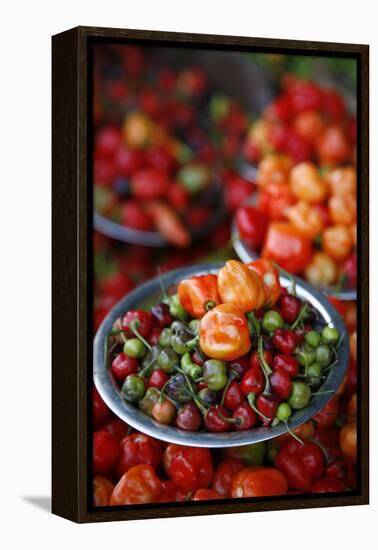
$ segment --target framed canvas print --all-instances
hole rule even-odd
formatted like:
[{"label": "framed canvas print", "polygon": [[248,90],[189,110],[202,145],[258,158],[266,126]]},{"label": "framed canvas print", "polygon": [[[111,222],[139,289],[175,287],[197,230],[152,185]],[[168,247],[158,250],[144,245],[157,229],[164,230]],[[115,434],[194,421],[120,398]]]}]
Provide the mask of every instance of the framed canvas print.
[{"label": "framed canvas print", "polygon": [[53,491],[53,512],[76,522],[86,522],[368,504],[368,300],[368,114],[368,46],[361,45],[81,27],[53,36]]}]

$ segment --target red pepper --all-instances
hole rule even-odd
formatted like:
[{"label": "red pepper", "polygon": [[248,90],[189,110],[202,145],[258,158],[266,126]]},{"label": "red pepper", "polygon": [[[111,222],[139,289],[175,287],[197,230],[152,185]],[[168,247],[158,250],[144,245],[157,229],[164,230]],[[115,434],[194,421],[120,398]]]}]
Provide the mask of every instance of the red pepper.
[{"label": "red pepper", "polygon": [[291,378],[295,378],[299,371],[299,365],[297,360],[294,356],[290,355],[282,354],[276,354],[273,361],[273,370],[280,370],[286,372]]},{"label": "red pepper", "polygon": [[284,474],[288,481],[290,488],[306,491],[310,491],[315,480],[323,476],[325,464],[324,456],[323,452],[317,444],[311,441],[306,440],[301,443],[293,439],[281,447],[275,459],[275,466]]},{"label": "red pepper", "polygon": [[233,411],[233,419],[237,421],[234,425],[234,429],[238,431],[246,430],[252,428],[256,424],[258,419],[257,415],[247,402],[244,402]]},{"label": "red pepper", "polygon": [[211,455],[209,450],[204,448],[181,447],[172,459],[170,467],[170,474],[172,480],[178,488],[184,491],[194,492],[201,488],[207,488],[211,481],[213,473],[213,468]]},{"label": "red pepper", "polygon": [[262,280],[265,298],[263,305],[270,308],[276,304],[281,294],[282,290],[280,283],[278,269],[268,259],[262,258],[260,259],[246,264],[248,268],[256,272]]},{"label": "red pepper", "polygon": [[230,497],[232,482],[237,472],[238,472],[244,467],[242,462],[240,460],[229,458],[220,463],[214,473],[212,481],[211,488],[223,497],[226,498]]},{"label": "red pepper", "polygon": [[208,310],[208,306],[213,307],[220,304],[221,301],[219,296],[217,284],[217,276],[213,274],[207,274],[209,275],[195,276],[181,281],[178,287],[178,294],[180,303],[191,316],[195,318],[202,318]]},{"label": "red pepper", "polygon": [[325,477],[317,480],[313,485],[311,491],[313,493],[323,493],[342,492],[346,491],[348,488],[346,484],[341,480],[332,476],[325,476]]},{"label": "red pepper", "polygon": [[123,317],[122,322],[122,329],[124,330],[127,337],[134,337],[133,326],[138,330],[142,337],[146,338],[148,337],[152,327],[152,317],[150,313],[142,310],[136,310],[134,311],[130,311]]},{"label": "red pepper", "polygon": [[155,469],[160,463],[162,459],[162,451],[158,441],[146,435],[139,433],[135,433],[124,438],[121,442],[121,453],[117,468],[117,473],[120,477],[128,470],[132,467],[139,464],[149,464]]},{"label": "red pepper", "polygon": [[265,418],[262,418],[262,422],[264,426],[269,425],[275,417],[279,403],[279,401],[276,396],[272,395],[265,394],[263,393],[258,396],[256,400],[256,407],[258,410]]},{"label": "red pepper", "polygon": [[229,410],[234,411],[244,400],[244,395],[240,384],[235,381],[231,381],[226,390],[223,401],[224,406]]},{"label": "red pepper", "polygon": [[247,245],[255,249],[261,246],[268,228],[269,221],[267,216],[260,210],[252,206],[239,207],[236,213],[236,222],[238,231],[241,239],[245,241]]},{"label": "red pepper", "polygon": [[267,258],[279,264],[285,270],[292,273],[299,273],[305,269],[311,259],[312,253],[312,247],[311,240],[306,237],[302,234],[293,226],[289,223],[283,222],[271,223],[268,230],[264,246],[262,252],[262,257]]},{"label": "red pepper", "polygon": [[273,345],[280,351],[285,354],[289,355],[293,353],[298,343],[297,336],[294,331],[289,330],[285,329],[277,329],[274,334],[272,340]]},{"label": "red pepper", "polygon": [[333,425],[338,415],[339,409],[339,401],[338,396],[333,396],[327,403],[313,418],[319,428],[325,428],[329,427]]},{"label": "red pepper", "polygon": [[192,500],[196,501],[209,500],[213,500],[220,499],[223,497],[220,495],[215,491],[211,489],[201,488],[196,491],[192,499]]},{"label": "red pepper", "polygon": [[137,359],[131,357],[126,355],[121,351],[114,359],[111,366],[111,370],[114,375],[119,381],[123,382],[128,375],[136,373],[138,369],[138,363]]},{"label": "red pepper", "polygon": [[264,389],[265,385],[265,380],[263,372],[259,364],[254,364],[245,374],[242,380],[241,387],[242,390],[245,395],[252,393],[256,395],[261,394]]},{"label": "red pepper", "polygon": [[284,370],[278,369],[271,374],[269,379],[272,390],[276,396],[282,400],[286,400],[289,396],[291,389],[292,385],[290,376]]}]

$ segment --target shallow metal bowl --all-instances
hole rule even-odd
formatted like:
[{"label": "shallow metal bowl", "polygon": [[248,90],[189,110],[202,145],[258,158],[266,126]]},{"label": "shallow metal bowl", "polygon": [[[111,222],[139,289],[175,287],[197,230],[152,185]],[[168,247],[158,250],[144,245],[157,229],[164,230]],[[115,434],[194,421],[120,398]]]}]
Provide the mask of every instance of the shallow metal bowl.
[{"label": "shallow metal bowl", "polygon": [[[136,245],[152,247],[164,247],[170,244],[168,240],[157,231],[143,231],[130,228],[113,221],[94,211],[93,221],[95,229],[102,234],[119,241]],[[222,222],[225,212],[222,193],[220,192],[216,207],[212,209],[212,214],[208,221],[199,228],[191,231],[192,240],[195,241],[204,237]]]},{"label": "shallow metal bowl", "polygon": [[[121,394],[105,361],[105,339],[110,331],[115,320],[130,309],[148,308],[157,301],[160,291],[159,278],[155,278],[137,288],[116,304],[103,321],[97,332],[94,342],[94,380],[96,387],[104,401],[115,414],[135,429],[161,440],[178,444],[209,448],[238,446],[265,441],[281,435],[287,431],[286,427],[282,424],[275,427],[261,427],[244,431],[220,433],[198,432],[187,432],[172,426],[163,425],[143,413],[135,406],[123,400]],[[303,299],[307,300],[314,306],[325,323],[335,327],[339,330],[340,334],[346,332],[342,319],[323,294],[313,289],[303,281],[297,280],[297,295]],[[344,338],[339,350],[339,363],[330,370],[327,378],[318,391],[334,392],[339,388],[347,369],[349,354],[348,338]],[[212,263],[183,268],[172,271],[163,275],[164,286],[168,289],[174,287],[184,278],[194,275],[199,275],[209,273],[217,273],[224,263]],[[290,428],[294,428],[305,422],[315,415],[328,401],[334,393],[326,393],[313,397],[308,407],[293,413],[289,423]],[[281,277],[281,285],[288,288],[291,283],[287,278]]]}]

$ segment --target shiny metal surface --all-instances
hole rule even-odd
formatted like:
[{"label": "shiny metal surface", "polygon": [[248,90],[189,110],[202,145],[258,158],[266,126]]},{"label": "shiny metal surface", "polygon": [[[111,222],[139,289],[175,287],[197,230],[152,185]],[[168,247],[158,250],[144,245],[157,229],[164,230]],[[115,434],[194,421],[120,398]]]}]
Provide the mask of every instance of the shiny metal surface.
[{"label": "shiny metal surface", "polygon": [[[94,342],[94,364],[93,371],[95,385],[104,401],[115,414],[135,429],[161,440],[178,444],[210,448],[239,446],[269,440],[286,432],[286,427],[282,424],[273,428],[267,427],[260,427],[246,431],[223,433],[193,432],[187,432],[174,427],[160,424],[140,411],[133,405],[124,401],[114,381],[110,370],[106,368],[104,343],[106,336],[110,331],[114,321],[128,310],[142,307],[146,307],[155,302],[160,292],[159,279],[155,278],[137,288],[116,304],[104,320],[98,330]],[[341,333],[346,332],[344,324],[340,316],[321,292],[315,290],[301,280],[297,280],[297,293],[301,298],[309,301],[318,311],[324,322],[336,327]],[[349,349],[348,338],[344,338],[339,350],[339,363],[331,369],[327,378],[318,391],[334,392],[338,389],[346,372],[349,356]],[[175,286],[179,281],[188,276],[209,273],[216,273],[223,264],[215,263],[182,268],[172,271],[163,275],[164,286],[168,289]],[[289,426],[294,428],[305,422],[315,415],[326,403],[332,397],[333,393],[314,396],[307,408],[295,412],[290,419]],[[281,285],[288,288],[291,283],[287,278],[281,277]]]}]

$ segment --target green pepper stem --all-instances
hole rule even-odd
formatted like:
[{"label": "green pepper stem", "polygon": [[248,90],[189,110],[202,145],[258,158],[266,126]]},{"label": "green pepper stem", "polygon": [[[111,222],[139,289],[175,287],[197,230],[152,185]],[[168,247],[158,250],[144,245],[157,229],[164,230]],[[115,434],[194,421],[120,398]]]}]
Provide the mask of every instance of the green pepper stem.
[{"label": "green pepper stem", "polygon": [[184,378],[190,394],[197,407],[198,407],[202,415],[204,416],[207,414],[208,410],[199,400],[193,390],[193,388],[189,379],[187,375],[181,368],[177,367],[176,366],[176,370],[183,375]]},{"label": "green pepper stem", "polygon": [[246,313],[246,315],[247,319],[251,321],[253,325],[255,332],[256,333],[259,338],[261,333],[261,328],[259,323],[256,318],[253,311],[250,311]]},{"label": "green pepper stem", "polygon": [[157,356],[154,358],[146,365],[140,370],[138,374],[141,376],[145,376],[145,373],[148,373],[149,368],[157,361]]},{"label": "green pepper stem", "polygon": [[270,382],[269,377],[272,372],[272,370],[266,361],[264,356],[263,349],[262,338],[263,337],[259,336],[258,345],[258,356],[260,363],[265,379],[265,384],[264,393],[270,393]]},{"label": "green pepper stem", "polygon": [[192,339],[186,342],[185,345],[191,350],[195,348],[199,342],[199,336],[197,335]]},{"label": "green pepper stem", "polygon": [[291,326],[291,330],[293,330],[298,326],[299,322],[301,322],[305,315],[307,311],[308,307],[308,303],[306,302],[302,308],[297,318],[293,324]]},{"label": "green pepper stem", "polygon": [[151,345],[150,345],[140,333],[138,330],[140,323],[138,319],[134,319],[134,320],[130,322],[129,326],[134,335],[151,351],[152,349]]},{"label": "green pepper stem", "polygon": [[221,400],[220,405],[223,406],[226,393],[232,380],[233,379],[229,378],[225,387],[223,391]]},{"label": "green pepper stem", "polygon": [[297,436],[290,428],[286,419],[282,422],[285,424],[287,430],[291,437],[292,437],[298,442],[302,445],[304,445],[304,441]]},{"label": "green pepper stem", "polygon": [[270,422],[270,419],[263,414],[256,406],[255,404],[256,394],[252,392],[247,395],[247,400],[249,405],[256,414],[264,419],[269,422]]},{"label": "green pepper stem", "polygon": [[207,312],[214,308],[216,306],[216,302],[212,300],[209,300],[205,303],[204,308],[206,312]]}]

